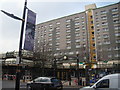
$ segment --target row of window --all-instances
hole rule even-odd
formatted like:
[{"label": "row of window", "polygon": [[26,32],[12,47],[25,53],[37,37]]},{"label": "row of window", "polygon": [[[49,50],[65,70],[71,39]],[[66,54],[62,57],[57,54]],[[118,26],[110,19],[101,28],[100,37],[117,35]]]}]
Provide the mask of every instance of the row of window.
[{"label": "row of window", "polygon": [[[114,8],[111,9],[111,10],[114,14],[114,12],[118,12],[118,8],[116,7]],[[109,11],[105,10],[101,10],[103,11],[100,11],[100,14],[105,14]],[[95,13],[97,17],[99,14],[98,12]]]},{"label": "row of window", "polygon": [[[98,29],[96,30],[97,32],[98,33],[102,31],[108,31],[110,30],[106,27],[101,28],[103,29]],[[114,26],[114,30],[119,30],[120,28],[120,26]]]},{"label": "row of window", "polygon": [[[101,37],[100,33],[97,33],[97,38],[109,38],[110,37],[109,34],[103,33]],[[114,34],[116,36],[114,37],[119,37],[120,36],[120,32],[119,34],[118,32]]]},{"label": "row of window", "polygon": [[[113,19],[114,18],[118,18],[119,16],[118,12],[117,14],[112,14]],[[107,16],[101,16],[101,20],[107,20]],[[99,20],[98,16],[97,18],[96,16],[96,22],[100,21]]]},{"label": "row of window", "polygon": [[[75,17],[74,19],[75,21],[81,19],[83,20],[85,17],[83,16],[81,17]],[[66,23],[70,22],[72,19],[66,19]]]},{"label": "row of window", "polygon": [[[106,51],[112,51],[112,48],[108,48],[110,47],[103,49]],[[113,50],[116,50],[114,51],[119,50],[120,50],[120,47],[116,46],[118,47],[113,48]],[[99,51],[102,51],[102,49],[99,49]]]},{"label": "row of window", "polygon": [[[75,25],[76,26],[80,26],[80,22],[75,22],[74,26]],[[70,28],[71,26],[72,25],[68,24],[67,23],[66,28]],[[84,27],[84,23],[86,22],[82,22],[81,25],[83,27]]]},{"label": "row of window", "polygon": [[[55,56],[62,55],[66,55],[70,54],[68,55],[77,54],[80,52],[78,51],[74,52],[64,52],[66,53],[59,52],[54,54]],[[83,58],[86,59],[85,55]]]},{"label": "row of window", "polygon": [[[111,42],[110,41],[106,41],[102,42],[98,41],[97,43],[98,45],[107,44],[111,44]],[[115,43],[120,43],[120,42],[119,38],[118,40],[115,40]]]},{"label": "row of window", "polygon": [[[108,58],[112,58],[113,56],[113,54],[108,54],[107,56]],[[114,57],[120,57],[120,54],[115,54]]]},{"label": "row of window", "polygon": [[[83,20],[85,17],[84,16],[78,17],[78,16],[74,18],[75,21],[81,19]],[[111,11],[113,12],[117,12],[116,11],[118,12],[118,10],[117,6],[116,8],[112,8]],[[101,14],[106,14],[108,12],[105,10],[100,11]],[[112,16],[114,17],[118,17],[120,15],[117,13],[118,14],[114,13],[116,14],[113,13]],[[46,25],[44,26],[38,27],[38,29],[43,28],[41,29],[48,27]],[[60,25],[61,24],[59,20],[58,22],[57,20],[56,25]],[[70,22],[72,20],[70,19],[66,19],[66,22]],[[100,17],[103,19],[107,19],[107,17],[105,16]],[[49,23],[49,27],[52,27],[53,26],[52,22],[50,25]],[[100,14],[98,13],[97,11],[95,14],[96,16]],[[79,23],[77,21],[75,25],[79,25]],[[81,22],[84,23],[84,22],[85,21]],[[96,20],[98,19],[97,17]]]},{"label": "row of window", "polygon": [[[46,24],[45,26],[38,27],[38,29],[40,29],[47,28]],[[75,19],[75,21],[80,19],[80,17],[75,17],[74,21]],[[52,22],[50,25],[49,23],[49,28],[52,28],[53,26]],[[70,19],[66,19],[66,22],[70,22],[72,20]],[[56,22],[56,25],[60,25],[61,24],[58,20],[58,22]],[[83,15],[81,18],[83,20],[82,23],[85,23],[83,19],[84,19]],[[76,22],[75,25],[79,25],[79,22]]]},{"label": "row of window", "polygon": [[[109,31],[109,29],[105,27],[103,27],[103,31]],[[119,23],[120,21],[120,20],[114,20],[113,24],[114,23]],[[120,28],[120,26],[115,26],[114,29],[117,30]],[[81,28],[77,27],[75,29],[76,32],[79,31],[81,30],[79,29]],[[108,25],[108,23],[106,22],[102,22],[102,25]],[[69,28],[66,32],[68,33],[72,31],[70,30]],[[59,35],[61,33],[57,31],[56,34],[57,35]],[[44,37],[46,34],[46,30],[44,30]],[[43,37],[43,33],[41,31],[41,37]],[[49,36],[52,36],[52,34],[53,33],[49,33]],[[97,32],[100,32],[100,29],[97,29]],[[80,36],[78,35],[80,34],[76,33],[76,36]],[[115,34],[115,36],[119,36],[119,34]],[[50,32],[54,29],[49,29]],[[98,22],[96,25],[97,26],[99,26]],[[59,29],[59,27],[55,28],[58,29]],[[85,27],[82,28],[85,29]],[[93,28],[95,27],[90,27]]]}]

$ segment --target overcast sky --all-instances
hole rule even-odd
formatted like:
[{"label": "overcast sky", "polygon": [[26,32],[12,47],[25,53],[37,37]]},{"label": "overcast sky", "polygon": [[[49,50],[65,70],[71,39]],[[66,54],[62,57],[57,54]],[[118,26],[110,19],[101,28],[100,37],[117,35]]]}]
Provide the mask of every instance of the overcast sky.
[{"label": "overcast sky", "polygon": [[[100,7],[119,2],[119,0],[42,0],[27,0],[28,2],[27,7],[32,10],[37,14],[36,23],[37,24],[54,19],[69,15],[81,12],[85,10],[85,5],[92,4],[92,3],[96,3],[97,7]],[[21,21],[15,20],[7,16],[1,12],[0,13],[0,53],[3,53],[9,51],[18,51],[19,45],[19,41],[21,26]],[[5,11],[13,14],[22,18],[24,2],[26,0],[0,0],[0,10],[5,10]]]}]

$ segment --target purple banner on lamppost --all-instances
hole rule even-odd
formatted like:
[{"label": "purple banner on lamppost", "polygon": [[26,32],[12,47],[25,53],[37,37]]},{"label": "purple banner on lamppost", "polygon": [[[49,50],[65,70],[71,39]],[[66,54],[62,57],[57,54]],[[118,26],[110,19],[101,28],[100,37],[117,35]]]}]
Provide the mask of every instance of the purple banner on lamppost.
[{"label": "purple banner on lamppost", "polygon": [[28,9],[27,18],[26,28],[25,37],[24,46],[24,50],[33,51],[34,43],[35,27],[36,17],[36,13],[35,13],[32,11]]}]

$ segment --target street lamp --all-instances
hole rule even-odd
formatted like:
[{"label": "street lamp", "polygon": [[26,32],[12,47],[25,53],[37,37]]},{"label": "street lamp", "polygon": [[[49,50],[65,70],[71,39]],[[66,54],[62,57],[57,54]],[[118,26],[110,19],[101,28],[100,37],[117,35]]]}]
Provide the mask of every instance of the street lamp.
[{"label": "street lamp", "polygon": [[23,14],[23,18],[22,19],[18,17],[13,14],[11,14],[2,10],[1,11],[8,16],[14,19],[18,20],[22,20],[21,31],[20,39],[19,48],[19,57],[17,67],[16,75],[16,79],[15,90],[19,90],[20,86],[20,75],[21,77],[20,72],[21,72],[20,69],[19,65],[21,64],[22,48],[22,44],[23,36],[24,29],[25,17],[27,4],[27,0],[25,0],[24,9]]},{"label": "street lamp", "polygon": [[64,58],[65,61],[67,58],[66,54],[63,58]]},{"label": "street lamp", "polygon": [[54,77],[57,77],[56,70],[57,70],[56,59],[54,56]]},{"label": "street lamp", "polygon": [[[21,31],[20,39],[19,48],[19,60],[18,69],[16,73],[16,83],[15,90],[19,90],[20,86],[20,71],[21,73],[20,69],[19,64],[21,64],[21,60],[22,52],[22,42],[23,38],[24,26],[25,22],[23,21],[22,20]],[[27,5],[27,0],[25,0],[24,8],[23,13],[23,19],[25,20],[26,9]]]},{"label": "street lamp", "polygon": [[80,85],[79,80],[80,82],[79,77],[79,52],[76,53],[77,57],[77,73],[78,85]]},{"label": "street lamp", "polygon": [[[69,81],[69,85],[71,85],[71,63],[69,63],[69,70],[70,68],[69,73],[69,77],[68,75]],[[65,60],[67,60],[68,58],[65,54],[63,58]]]},{"label": "street lamp", "polygon": [[69,73],[69,85],[71,85],[71,63],[68,64],[70,65],[69,68],[70,68]]}]

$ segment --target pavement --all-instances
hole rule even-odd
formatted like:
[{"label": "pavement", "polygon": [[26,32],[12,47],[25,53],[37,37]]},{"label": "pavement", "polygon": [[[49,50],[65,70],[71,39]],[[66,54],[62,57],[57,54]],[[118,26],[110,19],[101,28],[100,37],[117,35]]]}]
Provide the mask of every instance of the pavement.
[{"label": "pavement", "polygon": [[[77,88],[75,87],[79,88],[84,87],[79,85],[78,87],[78,83],[73,81],[69,82],[71,81],[62,81],[63,86],[69,88]],[[71,82],[71,86],[70,84]]]}]

